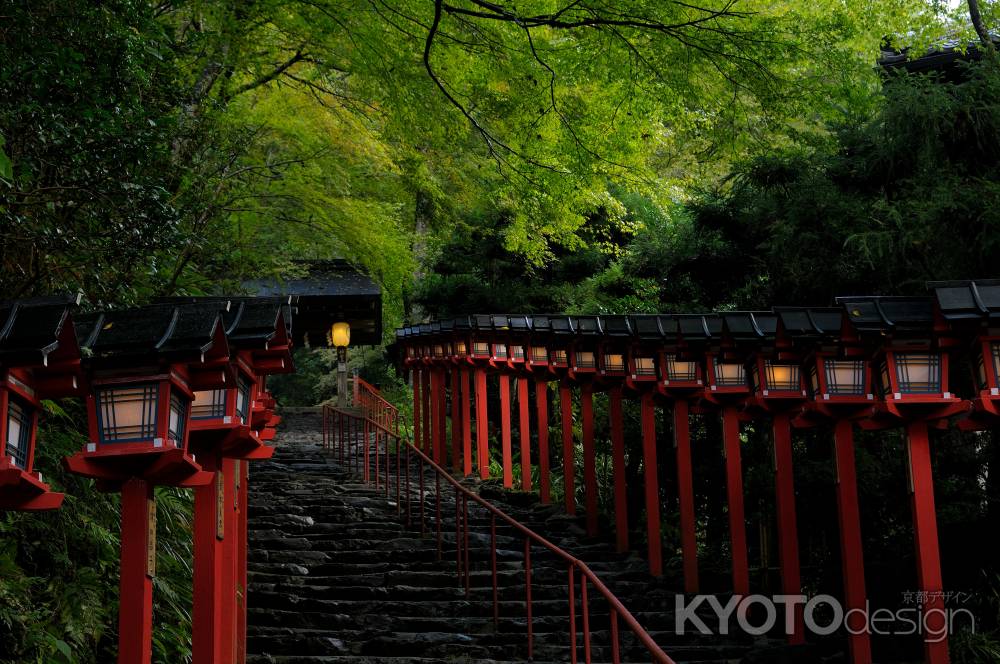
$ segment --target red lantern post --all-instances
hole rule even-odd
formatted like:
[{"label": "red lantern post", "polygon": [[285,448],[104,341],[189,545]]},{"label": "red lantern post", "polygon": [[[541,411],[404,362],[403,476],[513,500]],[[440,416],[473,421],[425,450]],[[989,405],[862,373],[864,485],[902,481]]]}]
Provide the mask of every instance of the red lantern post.
[{"label": "red lantern post", "polygon": [[916,548],[918,589],[927,601],[922,607],[927,633],[925,637],[925,659],[930,664],[945,664],[949,659],[947,638],[934,637],[946,631],[943,607],[943,594],[928,427],[945,425],[947,418],[967,410],[969,404],[951,393],[948,386],[950,354],[949,350],[955,343],[946,324],[930,298],[869,297],[865,298],[837,298],[844,307],[851,325],[874,347],[873,358],[879,398],[873,418],[862,422],[862,426],[877,428],[903,425],[907,431],[908,471]]},{"label": "red lantern post", "polygon": [[122,491],[122,542],[119,663],[124,664],[147,664],[151,658],[152,580],[155,574],[155,502],[152,489],[157,484],[192,488],[208,484],[215,478],[198,464],[189,447],[190,410],[200,369],[209,371],[230,354],[217,307],[212,315],[199,305],[158,305],[139,309],[116,311],[81,317],[76,330],[90,352],[86,365],[92,390],[88,400],[91,439],[83,451],[65,460],[69,471],[97,479],[101,488]]},{"label": "red lantern post", "polygon": [[63,494],[52,492],[35,467],[35,452],[41,400],[82,394],[83,380],[80,364],[80,354],[69,310],[75,301],[64,297],[14,302],[0,309],[0,446],[0,510],[35,511],[52,510],[61,507]]}]

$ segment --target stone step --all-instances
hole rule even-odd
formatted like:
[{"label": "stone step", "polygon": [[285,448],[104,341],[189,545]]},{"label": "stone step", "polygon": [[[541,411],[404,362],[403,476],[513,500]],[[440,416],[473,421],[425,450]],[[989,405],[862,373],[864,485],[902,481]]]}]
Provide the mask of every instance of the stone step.
[{"label": "stone step", "polygon": [[[470,662],[474,664],[501,664],[527,661],[523,535],[501,519],[495,521],[499,620],[494,625],[490,528],[494,518],[474,501],[469,501],[469,593],[456,576],[456,490],[444,481],[437,495],[435,477],[425,469],[422,494],[414,456],[409,484],[397,487],[394,475],[388,491],[368,485],[352,458],[341,464],[336,454],[322,448],[320,421],[316,415],[291,415],[283,422],[274,459],[251,465],[251,495],[249,507],[248,664],[419,664],[429,662]],[[746,638],[673,634],[674,592],[663,579],[651,579],[642,557],[616,552],[606,523],[601,537],[587,538],[583,518],[564,514],[559,505],[541,505],[534,495],[467,478],[461,484],[586,563],[625,604],[676,661],[735,664],[759,645]],[[535,634],[533,662],[565,662],[570,660],[567,561],[541,547],[532,546],[532,628]],[[591,662],[610,662],[609,606],[590,589]],[[622,661],[649,661],[648,653],[620,621]],[[576,586],[577,646],[580,662],[584,658],[579,579]],[[436,519],[439,499],[442,520],[439,546]],[[369,470],[375,478],[375,454],[371,447]],[[381,482],[385,482],[384,456],[380,453]],[[394,474],[396,457],[393,453],[388,460]],[[424,530],[419,521],[422,498]]]}]

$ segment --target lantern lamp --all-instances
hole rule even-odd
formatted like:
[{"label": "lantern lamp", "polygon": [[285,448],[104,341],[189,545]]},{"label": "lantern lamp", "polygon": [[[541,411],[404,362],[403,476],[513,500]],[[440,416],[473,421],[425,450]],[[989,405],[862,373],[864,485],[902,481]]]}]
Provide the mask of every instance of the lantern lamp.
[{"label": "lantern lamp", "polygon": [[531,333],[526,342],[527,346],[527,353],[526,364],[528,368],[535,371],[548,372],[549,368],[549,345],[551,337],[551,325],[548,316],[532,316],[529,322]]},{"label": "lantern lamp", "polygon": [[531,321],[527,316],[521,315],[506,315],[508,341],[507,346],[507,368],[516,372],[524,372],[527,368],[527,353],[531,329]]},{"label": "lantern lamp", "polygon": [[629,351],[632,344],[633,331],[631,322],[628,316],[615,315],[601,317],[600,323],[604,333],[604,339],[598,346],[598,373],[601,379],[606,382],[616,382],[612,379],[623,378],[627,376],[629,367]]},{"label": "lantern lamp", "polygon": [[575,316],[573,321],[576,334],[572,341],[569,356],[569,372],[571,376],[596,375],[598,370],[597,361],[598,349],[601,343],[604,333],[601,319],[596,316]]},{"label": "lantern lamp", "polygon": [[332,345],[338,348],[345,348],[349,346],[350,342],[350,327],[349,323],[342,321],[333,324],[331,328],[331,339]]},{"label": "lantern lamp", "polygon": [[82,379],[79,351],[69,311],[76,303],[76,298],[53,297],[15,302],[0,307],[0,370],[0,473],[0,510],[37,511],[57,509],[63,501],[63,494],[51,492],[40,473],[34,470],[36,442],[41,400],[82,394]]},{"label": "lantern lamp", "polygon": [[[547,347],[549,354],[548,368],[551,373],[561,376],[566,374],[570,367],[571,341],[576,331],[574,319],[568,316],[547,316],[543,320],[547,320],[549,334],[547,342]],[[536,320],[535,325],[537,329],[541,329],[542,320]]]},{"label": "lantern lamp", "polygon": [[862,337],[875,344],[873,356],[874,382],[877,386],[876,394],[881,397],[881,403],[876,405],[879,414],[893,420],[937,420],[959,412],[968,405],[949,391],[949,371],[951,338],[947,325],[937,312],[932,298],[910,297],[871,297],[837,298],[845,308],[847,319]]},{"label": "lantern lamp", "polygon": [[451,323],[452,335],[452,360],[457,364],[462,364],[471,363],[470,352],[470,338],[472,326],[470,316],[456,317]]},{"label": "lantern lamp", "polygon": [[90,353],[86,365],[90,379],[91,392],[87,399],[90,424],[90,439],[83,451],[67,459],[66,464],[72,472],[113,483],[136,477],[152,484],[192,487],[211,481],[211,474],[203,471],[188,448],[191,412],[196,390],[218,389],[223,372],[218,368],[228,362],[229,352],[218,304],[160,304],[138,309],[111,311],[82,317],[77,323],[77,333]]},{"label": "lantern lamp", "polygon": [[975,392],[969,417],[958,423],[964,429],[984,429],[996,427],[1000,420],[1000,280],[932,282],[927,285],[933,291],[938,310],[952,328],[962,332],[964,336],[972,338],[970,357],[975,388]]},{"label": "lantern lamp", "polygon": [[706,342],[710,337],[707,331],[705,317],[698,315],[662,315],[657,317],[658,330],[661,330],[666,343],[661,343],[657,360],[661,392],[665,393],[698,391],[703,389],[704,382],[702,365],[692,354],[693,348]]},{"label": "lantern lamp", "polygon": [[493,336],[493,325],[492,316],[481,314],[472,317],[472,332],[470,344],[470,348],[471,352],[470,359],[475,365],[485,366],[489,365],[493,357],[493,351],[491,343]]}]

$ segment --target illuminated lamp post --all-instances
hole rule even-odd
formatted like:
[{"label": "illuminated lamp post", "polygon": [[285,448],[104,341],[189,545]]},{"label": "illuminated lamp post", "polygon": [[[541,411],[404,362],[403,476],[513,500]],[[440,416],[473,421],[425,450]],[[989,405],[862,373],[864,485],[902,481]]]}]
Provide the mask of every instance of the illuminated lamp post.
[{"label": "illuminated lamp post", "polygon": [[614,514],[616,530],[616,545],[619,552],[628,551],[628,524],[623,411],[622,403],[624,383],[628,374],[629,352],[632,341],[633,330],[631,320],[626,316],[603,316],[602,321],[607,340],[598,348],[599,383],[608,390],[610,436],[612,445],[612,465],[614,489]]},{"label": "illuminated lamp post", "polygon": [[441,323],[433,320],[429,325],[429,332],[430,336],[429,345],[430,352],[428,363],[431,368],[430,380],[431,398],[430,423],[432,457],[436,463],[445,465],[445,442],[447,431],[447,371],[449,367],[445,351],[445,341],[442,335]]},{"label": "illuminated lamp post", "polygon": [[720,317],[723,324],[718,336],[713,335],[713,343],[706,355],[707,387],[705,393],[706,400],[717,405],[721,412],[723,439],[723,451],[726,467],[727,499],[732,560],[733,593],[739,595],[749,595],[749,566],[746,533],[740,441],[740,422],[745,418],[740,409],[750,392],[746,371],[747,352],[746,345],[762,336],[751,315],[736,313],[721,313]]},{"label": "illuminated lamp post", "polygon": [[[575,447],[573,438],[572,397],[570,382],[570,360],[572,341],[575,331],[574,320],[568,316],[547,316],[551,335],[549,339],[549,369],[559,379],[564,486],[564,500],[566,512],[571,515],[576,512],[575,497]],[[536,316],[536,326],[539,324]]]},{"label": "illuminated lamp post", "polygon": [[706,319],[701,316],[658,316],[658,329],[640,330],[640,335],[653,339],[657,332],[661,332],[667,341],[660,346],[659,363],[659,391],[672,405],[672,425],[676,464],[682,562],[685,593],[697,593],[699,588],[696,526],[690,434],[690,401],[704,391],[704,377],[698,354],[692,347],[711,338]]},{"label": "illuminated lamp post", "polygon": [[507,368],[516,379],[519,420],[521,487],[522,491],[532,491],[531,475],[531,451],[529,380],[531,373],[527,363],[531,325],[530,319],[523,315],[511,315],[507,317],[509,329],[508,336],[508,353]]},{"label": "illuminated lamp post", "polygon": [[580,410],[584,464],[583,470],[585,495],[586,525],[588,535],[595,536],[598,531],[598,504],[593,414],[593,396],[594,382],[598,374],[597,358],[604,334],[601,319],[596,316],[575,316],[573,320],[576,333],[571,344],[568,376],[580,386]]},{"label": "illuminated lamp post", "polygon": [[[792,439],[792,417],[808,397],[802,373],[801,356],[784,330],[779,330],[780,318],[776,315],[752,314],[753,320],[763,335],[760,346],[750,361],[750,379],[753,393],[747,400],[747,407],[751,412],[769,414],[772,421],[772,439],[775,476],[775,498],[779,559],[782,593],[786,595],[800,595],[802,591],[795,498]],[[795,605],[791,632],[787,637],[791,644],[805,643],[802,606]]]},{"label": "illuminated lamp post", "polygon": [[350,343],[350,326],[348,322],[344,321],[340,321],[333,324],[330,331],[330,343],[335,347],[337,356],[337,374],[338,396],[338,407],[345,408],[347,404],[347,350]]},{"label": "illuminated lamp post", "polygon": [[845,610],[848,614],[848,652],[852,664],[871,664],[872,658],[867,624],[856,618],[864,614],[867,602],[856,472],[853,421],[870,416],[874,401],[871,371],[866,351],[858,342],[857,334],[844,321],[843,310],[839,308],[787,308],[774,309],[779,318],[779,334],[786,336],[804,352],[803,365],[805,381],[810,399],[802,406],[802,412],[793,422],[793,426],[811,426],[832,421],[833,427],[835,474]]},{"label": "illuminated lamp post", "polygon": [[206,315],[204,307],[161,305],[144,308],[109,312],[78,319],[77,332],[89,354],[86,364],[91,390],[88,400],[90,440],[81,452],[64,460],[69,471],[96,479],[102,488],[122,491],[121,556],[118,660],[120,664],[148,664],[151,658],[152,580],[155,574],[155,505],[153,487],[158,484],[191,488],[211,483],[214,475],[203,470],[188,449],[191,402],[193,398],[191,371],[229,355],[220,315]]},{"label": "illuminated lamp post", "polygon": [[53,510],[61,506],[64,496],[51,490],[34,467],[37,432],[41,400],[80,395],[83,382],[80,366],[80,354],[70,315],[70,308],[76,301],[58,298],[10,303],[0,309],[0,395],[0,483],[0,510],[35,511]]},{"label": "illuminated lamp post", "polygon": [[949,328],[931,298],[881,297],[847,297],[836,299],[845,308],[849,322],[874,348],[872,359],[880,402],[876,404],[874,417],[860,423],[870,428],[904,425],[907,439],[908,473],[916,550],[918,590],[927,597],[922,616],[926,624],[925,659],[929,664],[943,664],[949,660],[947,636],[939,639],[930,635],[947,634],[943,610],[942,583],[928,426],[946,426],[947,418],[967,410],[969,404],[951,393],[948,386],[950,357],[948,351],[954,344]]},{"label": "illuminated lamp post", "polygon": [[527,348],[526,368],[534,377],[539,463],[540,489],[540,497],[543,504],[551,503],[550,469],[548,398],[549,364],[548,338],[551,332],[548,316],[534,316],[529,319],[531,331]]}]

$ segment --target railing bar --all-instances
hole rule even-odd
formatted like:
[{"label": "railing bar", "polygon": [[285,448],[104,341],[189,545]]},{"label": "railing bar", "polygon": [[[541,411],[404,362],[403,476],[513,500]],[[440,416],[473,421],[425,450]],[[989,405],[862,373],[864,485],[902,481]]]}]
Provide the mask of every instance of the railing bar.
[{"label": "railing bar", "polygon": [[464,562],[465,576],[465,593],[467,597],[470,592],[470,563],[469,540],[468,500],[467,496],[463,495],[463,519],[464,541],[464,554],[465,558]]},{"label": "railing bar", "polygon": [[491,563],[492,585],[493,612],[494,626],[495,631],[499,629],[499,612],[498,589],[497,566],[497,546],[496,523],[496,516],[491,514]]},{"label": "railing bar", "polygon": [[527,648],[528,660],[533,659],[533,629],[532,606],[531,557],[531,546],[530,539],[526,537],[524,540],[524,558],[525,580],[526,604],[527,642]]},{"label": "railing bar", "polygon": [[456,561],[456,580],[460,586],[462,582],[462,559],[461,544],[462,540],[461,535],[461,527],[460,510],[459,493],[456,487],[454,492],[455,512],[455,539]]},{"label": "railing bar", "polygon": [[424,475],[424,460],[422,456],[418,454],[419,466],[419,477],[420,499],[420,512],[421,536],[425,536],[425,498]]},{"label": "railing bar", "polygon": [[571,562],[568,567],[568,593],[569,615],[569,640],[571,660],[571,664],[577,664],[576,624],[575,603],[575,570],[574,566]]},{"label": "railing bar", "polygon": [[612,664],[621,664],[618,625],[618,615],[616,610],[612,607],[610,609],[610,633],[612,656]]},{"label": "railing bar", "polygon": [[443,551],[442,522],[441,497],[441,491],[440,474],[435,474],[436,494],[436,514],[437,546],[437,559],[440,563],[442,559]]},{"label": "railing bar", "polygon": [[581,575],[581,602],[582,622],[584,642],[584,650],[585,664],[591,664],[591,639],[589,625],[589,608],[587,594],[587,580],[585,575]]}]

